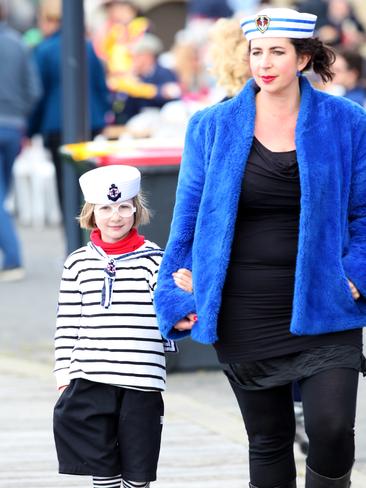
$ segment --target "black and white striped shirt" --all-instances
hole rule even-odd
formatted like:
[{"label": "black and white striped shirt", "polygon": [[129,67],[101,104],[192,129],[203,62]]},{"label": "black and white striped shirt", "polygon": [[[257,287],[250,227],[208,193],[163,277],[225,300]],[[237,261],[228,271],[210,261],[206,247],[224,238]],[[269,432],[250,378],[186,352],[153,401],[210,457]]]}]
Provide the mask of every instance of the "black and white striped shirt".
[{"label": "black and white striped shirt", "polygon": [[[162,256],[162,250],[154,243],[146,241],[143,245],[133,252],[119,256],[108,256],[98,247],[91,243],[75,251],[66,259],[60,287],[55,342],[55,373],[58,386],[68,385],[71,379],[79,378],[141,390],[165,390],[166,374],[163,341],[159,331],[153,304],[153,293]],[[106,275],[105,270],[110,258],[114,258],[116,271],[112,289],[110,306],[106,309],[101,303],[102,291]]]}]

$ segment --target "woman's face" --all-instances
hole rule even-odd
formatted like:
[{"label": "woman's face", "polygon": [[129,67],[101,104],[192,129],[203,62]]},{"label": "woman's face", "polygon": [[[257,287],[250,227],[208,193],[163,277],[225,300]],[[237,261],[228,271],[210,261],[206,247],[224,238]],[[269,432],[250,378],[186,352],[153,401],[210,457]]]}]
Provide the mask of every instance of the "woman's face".
[{"label": "woman's face", "polygon": [[298,56],[294,46],[288,38],[264,38],[262,39],[255,39],[251,41],[249,58],[251,71],[254,78],[261,91],[275,94],[285,92],[291,87],[297,85],[297,72],[302,70],[306,65],[309,59],[309,56]]}]

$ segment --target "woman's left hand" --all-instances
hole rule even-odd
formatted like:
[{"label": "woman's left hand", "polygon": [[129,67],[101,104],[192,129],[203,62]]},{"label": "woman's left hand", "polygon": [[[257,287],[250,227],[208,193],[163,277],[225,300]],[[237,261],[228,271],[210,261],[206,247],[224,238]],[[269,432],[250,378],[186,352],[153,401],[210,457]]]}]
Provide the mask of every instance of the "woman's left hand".
[{"label": "woman's left hand", "polygon": [[352,297],[355,299],[353,300],[358,300],[360,298],[360,294],[358,290],[354,284],[349,280],[348,279],[348,284],[349,284],[352,295]]},{"label": "woman's left hand", "polygon": [[177,286],[185,291],[192,293],[193,292],[192,283],[192,273],[189,269],[181,268],[172,274],[174,281]]}]

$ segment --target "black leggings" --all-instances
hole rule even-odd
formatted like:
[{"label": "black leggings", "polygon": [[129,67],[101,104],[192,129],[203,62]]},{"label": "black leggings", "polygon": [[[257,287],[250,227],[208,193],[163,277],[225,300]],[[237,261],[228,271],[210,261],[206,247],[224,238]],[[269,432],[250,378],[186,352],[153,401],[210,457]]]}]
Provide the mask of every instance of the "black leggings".
[{"label": "black leggings", "polygon": [[[306,431],[309,438],[309,451],[307,461],[308,466],[319,474],[332,478],[340,477],[351,469],[354,459],[354,425],[359,371],[343,368],[338,368],[321,372],[300,381]],[[249,391],[242,388],[235,383],[231,383],[242,413],[249,440],[250,479],[253,484],[261,488],[267,488],[288,483],[296,477],[296,471],[293,450],[295,423],[291,384],[263,390]]]}]

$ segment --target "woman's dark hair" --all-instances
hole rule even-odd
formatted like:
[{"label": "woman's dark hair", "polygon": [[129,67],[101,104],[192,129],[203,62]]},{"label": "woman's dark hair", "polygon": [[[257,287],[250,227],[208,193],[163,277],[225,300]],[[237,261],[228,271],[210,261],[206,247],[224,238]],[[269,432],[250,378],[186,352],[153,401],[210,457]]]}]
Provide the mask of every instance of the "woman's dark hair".
[{"label": "woman's dark hair", "polygon": [[298,56],[305,55],[310,55],[309,61],[305,67],[304,71],[312,68],[314,72],[320,76],[323,82],[328,82],[332,80],[334,76],[331,66],[335,62],[336,56],[333,50],[329,47],[325,45],[317,38],[308,38],[302,39],[289,39],[294,46]]}]

